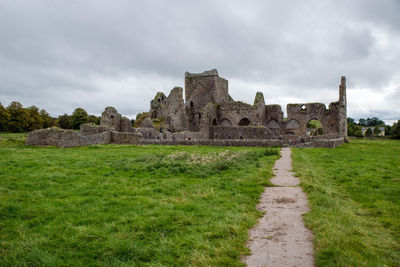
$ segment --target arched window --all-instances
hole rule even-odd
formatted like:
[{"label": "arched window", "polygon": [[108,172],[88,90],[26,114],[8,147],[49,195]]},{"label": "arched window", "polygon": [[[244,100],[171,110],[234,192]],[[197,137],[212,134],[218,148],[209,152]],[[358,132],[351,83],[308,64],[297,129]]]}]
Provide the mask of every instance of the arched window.
[{"label": "arched window", "polygon": [[190,103],[190,107],[193,107],[194,105],[192,100]]},{"label": "arched window", "polygon": [[239,126],[249,126],[251,122],[248,118],[244,118],[239,121]]}]

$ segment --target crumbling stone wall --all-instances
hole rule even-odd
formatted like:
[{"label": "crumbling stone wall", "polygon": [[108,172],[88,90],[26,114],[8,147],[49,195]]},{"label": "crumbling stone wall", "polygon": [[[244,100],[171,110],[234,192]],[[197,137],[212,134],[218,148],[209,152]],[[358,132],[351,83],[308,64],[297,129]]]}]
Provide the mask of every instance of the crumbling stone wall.
[{"label": "crumbling stone wall", "polygon": [[113,131],[112,133],[111,131],[111,138],[110,142],[116,144],[135,144],[133,145],[139,144],[140,139],[142,136],[141,134],[134,132],[135,133],[127,132],[117,132]]},{"label": "crumbling stone wall", "polygon": [[57,128],[47,128],[33,131],[28,134],[26,144],[29,145],[52,146],[56,146],[64,148],[71,147],[83,146],[101,144],[106,144],[110,143],[110,131],[88,135],[72,130],[68,130]]},{"label": "crumbling stone wall", "polygon": [[120,132],[133,132],[133,129],[131,120],[125,117],[123,117],[122,119],[121,117],[120,124]]},{"label": "crumbling stone wall", "polygon": [[215,70],[207,71],[198,74],[194,74],[187,72],[185,74],[185,98],[186,112],[188,119],[188,129],[191,131],[200,131],[200,125],[201,119],[205,114],[201,113],[203,108],[210,103],[219,104],[225,103],[230,101],[228,93],[228,81],[218,76],[218,72]]},{"label": "crumbling stone wall", "polygon": [[184,104],[183,95],[183,89],[180,87],[173,88],[167,98],[163,93],[159,92],[151,102],[150,109],[150,117],[153,119],[160,118],[164,118],[164,125],[161,126],[167,130],[178,131],[183,130],[187,128],[188,119],[186,115],[186,109]]},{"label": "crumbling stone wall", "polygon": [[102,114],[101,120],[100,121],[100,125],[109,127],[116,131],[120,131],[121,120],[121,116],[114,107],[106,107],[106,108]]},{"label": "crumbling stone wall", "polygon": [[110,127],[102,125],[86,124],[82,124],[80,127],[80,133],[83,135],[88,135],[99,134],[108,131],[110,131]]}]

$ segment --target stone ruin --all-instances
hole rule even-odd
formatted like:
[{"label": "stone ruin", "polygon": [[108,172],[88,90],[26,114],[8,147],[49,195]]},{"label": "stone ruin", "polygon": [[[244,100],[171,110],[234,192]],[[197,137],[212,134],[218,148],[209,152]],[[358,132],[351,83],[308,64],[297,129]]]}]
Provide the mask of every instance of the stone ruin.
[{"label": "stone ruin", "polygon": [[[114,107],[107,107],[102,114],[100,126],[86,124],[82,125],[80,131],[67,130],[52,128],[33,131],[28,134],[27,145],[49,145],[67,147],[114,143],[119,144],[162,144],[242,146],[285,146],[308,147],[335,147],[347,141],[346,78],[342,76],[339,88],[339,100],[329,104],[328,110],[324,103],[300,103],[287,105],[287,118],[283,117],[281,105],[266,105],[263,94],[257,91],[253,105],[233,100],[228,91],[228,81],[220,77],[216,69],[197,74],[185,72],[185,91],[180,87],[173,88],[168,96],[161,92],[157,93],[151,102],[148,117],[143,120],[138,128],[133,128],[130,120],[121,116]],[[322,134],[315,136],[311,134],[307,124],[314,120],[319,120]],[[152,122],[158,122],[157,126]]]}]

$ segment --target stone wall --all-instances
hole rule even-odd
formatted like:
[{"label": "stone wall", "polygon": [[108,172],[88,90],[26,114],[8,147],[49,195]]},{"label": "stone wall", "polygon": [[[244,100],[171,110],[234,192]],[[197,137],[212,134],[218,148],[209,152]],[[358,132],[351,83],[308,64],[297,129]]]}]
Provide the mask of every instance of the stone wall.
[{"label": "stone wall", "polygon": [[112,131],[111,134],[111,143],[118,144],[131,144],[135,145],[138,144],[141,137],[141,135],[137,133],[119,132]]},{"label": "stone wall", "polygon": [[56,146],[63,147],[70,147],[79,146],[80,142],[79,141],[80,137],[79,136],[79,132],[72,130],[67,130],[56,128],[49,128],[43,129],[33,131],[28,133],[26,143],[28,145]]},{"label": "stone wall", "polygon": [[47,128],[33,131],[28,134],[26,144],[29,145],[54,146],[63,147],[61,148],[92,145],[101,144],[106,144],[110,143],[110,138],[111,136],[109,131],[101,133],[89,135],[85,135],[73,130],[66,130],[58,128]]},{"label": "stone wall", "polygon": [[230,101],[228,93],[228,81],[218,76],[217,70],[212,70],[197,74],[193,74],[188,72],[185,73],[185,99],[186,113],[188,120],[188,130],[193,131],[200,131],[200,124],[202,116],[202,109],[210,103],[217,104],[225,103]]},{"label": "stone wall", "polygon": [[243,127],[239,126],[233,127],[213,126],[215,127],[210,127],[210,139],[270,139],[275,137],[271,130],[265,127]]},{"label": "stone wall", "polygon": [[239,124],[247,119],[251,123],[248,125],[259,125],[257,110],[257,107],[245,103],[239,102],[229,102],[231,103],[226,103],[218,106],[218,115],[219,119],[218,123],[219,125],[224,121],[228,121],[234,126],[238,126]]},{"label": "stone wall", "polygon": [[83,135],[89,135],[102,133],[108,131],[110,131],[110,127],[102,125],[86,124],[82,124],[80,127],[80,133]]},{"label": "stone wall", "polygon": [[122,119],[121,117],[120,124],[120,132],[133,132],[133,129],[131,120],[127,118],[123,117]]},{"label": "stone wall", "polygon": [[150,107],[150,118],[154,119],[159,118],[164,118],[164,123],[163,128],[168,130],[177,131],[187,128],[188,119],[186,115],[186,109],[184,104],[183,95],[183,89],[180,87],[175,87],[170,93],[167,98],[162,92],[159,92],[151,102]]},{"label": "stone wall", "polygon": [[98,134],[90,135],[80,135],[79,146],[97,145],[102,144],[109,144],[111,140],[111,132],[109,131]]},{"label": "stone wall", "polygon": [[233,139],[226,140],[226,139],[221,140],[213,139],[183,140],[141,140],[139,144],[142,145],[156,144],[157,145],[191,145],[224,146],[229,146],[252,147],[285,147],[289,146],[300,147],[315,147],[334,148],[344,143],[344,138],[330,140],[326,139],[317,140],[306,143],[302,143],[296,142],[292,140],[285,140],[287,141],[273,139],[255,140],[251,140],[245,139],[241,140]]}]

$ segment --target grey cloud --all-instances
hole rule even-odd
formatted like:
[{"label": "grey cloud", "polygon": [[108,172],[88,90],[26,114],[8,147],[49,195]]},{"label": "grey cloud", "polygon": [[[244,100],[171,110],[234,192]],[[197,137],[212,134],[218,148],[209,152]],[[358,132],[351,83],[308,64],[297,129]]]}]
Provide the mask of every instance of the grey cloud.
[{"label": "grey cloud", "polygon": [[[174,1],[160,0],[138,1],[72,1],[48,0],[38,2],[7,0],[0,2],[0,99],[3,104],[8,101],[21,99],[24,105],[37,104],[56,114],[69,112],[78,105],[99,114],[109,101],[125,114],[132,114],[148,109],[148,103],[156,91],[162,90],[167,93],[173,87],[172,82],[183,87],[183,71],[198,72],[216,67],[222,76],[234,81],[241,81],[240,86],[232,84],[235,96],[253,101],[255,91],[261,89],[246,87],[246,83],[261,87],[265,95],[273,99],[297,97],[304,101],[320,99],[327,103],[334,101],[330,96],[336,96],[340,75],[348,76],[348,87],[372,89],[379,92],[390,83],[399,72],[400,49],[380,48],[373,29],[388,34],[389,42],[400,39],[400,7],[398,1],[361,1],[208,1]],[[393,111],[382,115],[392,117],[400,116],[399,112],[393,106]],[[104,88],[108,80],[113,88]],[[379,107],[368,111],[371,116]],[[400,103],[391,100],[392,105]]]}]

